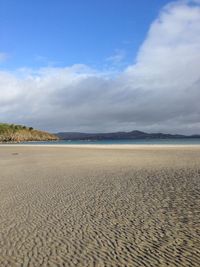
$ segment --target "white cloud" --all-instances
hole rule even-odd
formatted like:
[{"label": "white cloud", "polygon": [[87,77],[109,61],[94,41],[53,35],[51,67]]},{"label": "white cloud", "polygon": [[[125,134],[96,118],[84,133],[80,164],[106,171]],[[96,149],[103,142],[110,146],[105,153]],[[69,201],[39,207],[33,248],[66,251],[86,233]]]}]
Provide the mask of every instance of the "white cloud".
[{"label": "white cloud", "polygon": [[[190,86],[192,82],[194,82],[199,78],[200,70],[200,54],[198,53],[200,46],[200,10],[199,6],[192,6],[188,5],[183,2],[176,3],[170,4],[164,8],[159,17],[151,26],[146,40],[141,47],[137,57],[137,61],[136,65],[129,67],[128,71],[132,77],[132,79],[136,78],[141,83],[155,90],[155,86],[161,88],[172,87],[176,89]],[[153,78],[154,87],[150,87],[147,82],[148,78],[151,83]]]},{"label": "white cloud", "polygon": [[109,57],[106,58],[106,61],[110,62],[115,65],[119,64],[120,63],[125,59],[126,55],[126,54],[125,50],[120,49],[116,49],[113,55]]},{"label": "white cloud", "polygon": [[[138,129],[150,131],[164,130],[162,131],[189,133],[200,132],[200,53],[200,5],[194,1],[178,1],[170,4],[163,8],[158,18],[152,23],[147,36],[137,55],[136,63],[114,77],[108,73],[96,71],[85,65],[75,65],[64,68],[44,68],[36,70],[24,69],[18,70],[13,73],[6,71],[0,73],[0,121],[5,121],[22,123],[53,131],[63,130],[101,131]],[[122,56],[116,54],[117,60],[121,60]]]}]

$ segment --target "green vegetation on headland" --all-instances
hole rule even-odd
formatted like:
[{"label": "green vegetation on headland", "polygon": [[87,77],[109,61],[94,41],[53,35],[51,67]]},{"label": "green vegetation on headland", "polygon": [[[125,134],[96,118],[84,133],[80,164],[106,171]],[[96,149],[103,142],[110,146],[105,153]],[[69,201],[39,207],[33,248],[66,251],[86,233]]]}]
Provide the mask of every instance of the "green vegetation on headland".
[{"label": "green vegetation on headland", "polygon": [[52,141],[60,139],[56,136],[47,132],[36,130],[31,127],[28,127],[20,125],[8,124],[4,123],[0,123],[0,143],[7,142],[15,142],[34,141]]}]

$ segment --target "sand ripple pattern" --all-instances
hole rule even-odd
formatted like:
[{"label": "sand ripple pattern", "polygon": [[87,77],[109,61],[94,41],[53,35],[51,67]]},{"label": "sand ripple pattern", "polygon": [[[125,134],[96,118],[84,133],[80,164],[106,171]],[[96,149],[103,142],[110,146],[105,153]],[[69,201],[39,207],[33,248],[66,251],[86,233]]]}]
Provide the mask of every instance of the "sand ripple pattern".
[{"label": "sand ripple pattern", "polygon": [[155,267],[159,266],[182,267],[200,267],[200,149],[157,149],[153,148],[145,149],[121,150],[113,149],[109,150],[64,148],[1,147],[0,152],[0,266],[36,266],[40,266],[121,267]]}]

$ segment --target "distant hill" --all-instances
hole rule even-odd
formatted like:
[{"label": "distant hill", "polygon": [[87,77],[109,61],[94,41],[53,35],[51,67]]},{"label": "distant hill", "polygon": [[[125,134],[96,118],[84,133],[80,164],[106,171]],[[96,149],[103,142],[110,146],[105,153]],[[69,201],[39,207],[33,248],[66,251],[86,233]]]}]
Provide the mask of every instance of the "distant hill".
[{"label": "distant hill", "polygon": [[148,133],[140,131],[134,130],[136,131],[126,132],[122,132],[102,133],[89,133],[69,132],[62,132],[55,134],[62,140],[111,140],[138,139],[156,139],[160,138],[160,139],[189,138],[200,138],[200,135],[194,135],[188,136],[176,134],[153,133]]},{"label": "distant hill", "polygon": [[31,127],[26,127],[26,126],[10,124],[0,123],[0,142],[14,142],[33,141],[49,141],[58,140],[59,138],[53,134],[48,133],[43,131],[36,130]]}]

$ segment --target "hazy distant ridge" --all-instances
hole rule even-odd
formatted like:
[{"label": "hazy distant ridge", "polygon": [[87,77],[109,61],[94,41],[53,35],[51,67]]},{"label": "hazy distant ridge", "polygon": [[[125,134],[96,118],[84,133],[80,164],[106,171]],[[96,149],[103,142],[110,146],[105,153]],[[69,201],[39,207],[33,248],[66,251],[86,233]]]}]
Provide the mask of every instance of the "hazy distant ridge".
[{"label": "hazy distant ridge", "polygon": [[200,138],[200,135],[191,135],[189,136],[177,134],[173,134],[155,133],[148,133],[140,131],[134,130],[135,131],[127,132],[122,132],[102,133],[89,133],[69,132],[60,132],[56,134],[61,140],[111,140],[130,139],[156,139],[161,138],[159,139],[176,138]]}]

